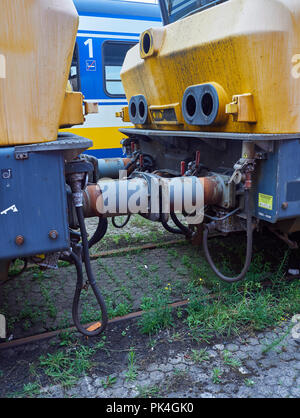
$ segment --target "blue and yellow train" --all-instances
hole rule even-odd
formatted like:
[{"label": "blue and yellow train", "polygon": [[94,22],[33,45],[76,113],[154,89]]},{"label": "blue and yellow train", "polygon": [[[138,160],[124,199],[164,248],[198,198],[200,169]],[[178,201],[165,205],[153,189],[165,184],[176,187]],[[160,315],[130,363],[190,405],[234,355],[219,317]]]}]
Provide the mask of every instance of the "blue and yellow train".
[{"label": "blue and yellow train", "polygon": [[114,0],[74,0],[80,19],[79,27],[71,71],[70,80],[74,91],[81,91],[85,97],[85,101],[99,102],[99,113],[87,116],[85,124],[79,128],[68,130],[73,133],[93,140],[94,146],[87,153],[99,158],[122,157],[122,151],[120,143],[122,136],[118,129],[127,125],[115,117],[115,113],[127,104],[124,90],[121,82],[120,73],[127,51],[138,43],[140,35],[143,31],[151,27],[161,26],[161,16],[159,6],[155,4]]}]

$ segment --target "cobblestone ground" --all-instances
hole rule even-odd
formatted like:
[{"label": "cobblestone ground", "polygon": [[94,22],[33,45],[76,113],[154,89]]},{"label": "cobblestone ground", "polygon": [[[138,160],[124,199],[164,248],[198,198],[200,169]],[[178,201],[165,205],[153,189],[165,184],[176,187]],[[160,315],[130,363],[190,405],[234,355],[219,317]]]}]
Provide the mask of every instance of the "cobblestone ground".
[{"label": "cobblestone ground", "polygon": [[[300,340],[295,340],[290,333],[286,335],[290,328],[290,323],[271,332],[259,333],[254,337],[245,336],[228,343],[224,342],[214,345],[208,346],[206,351],[197,351],[189,349],[178,352],[170,349],[168,357],[159,362],[145,364],[143,368],[133,380],[128,380],[128,369],[121,370],[118,374],[110,375],[110,379],[116,378],[112,387],[104,388],[103,382],[108,381],[102,376],[92,375],[83,377],[73,389],[65,390],[60,386],[44,387],[38,397],[128,398],[145,397],[157,398],[161,397],[176,398],[300,398]],[[264,353],[271,343],[273,348]]]}]

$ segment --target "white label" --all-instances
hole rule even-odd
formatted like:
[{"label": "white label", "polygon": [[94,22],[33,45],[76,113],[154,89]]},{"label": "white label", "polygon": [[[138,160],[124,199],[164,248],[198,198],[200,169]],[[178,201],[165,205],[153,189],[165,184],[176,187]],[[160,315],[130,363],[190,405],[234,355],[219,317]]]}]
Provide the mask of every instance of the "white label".
[{"label": "white label", "polygon": [[5,339],[6,337],[6,321],[4,315],[0,314],[0,339]]}]

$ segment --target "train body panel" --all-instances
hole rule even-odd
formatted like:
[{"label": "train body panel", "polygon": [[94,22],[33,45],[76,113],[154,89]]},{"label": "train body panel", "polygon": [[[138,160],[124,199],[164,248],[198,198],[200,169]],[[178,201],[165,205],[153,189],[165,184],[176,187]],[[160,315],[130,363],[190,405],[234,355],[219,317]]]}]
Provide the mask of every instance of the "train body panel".
[{"label": "train body panel", "polygon": [[[300,131],[299,55],[300,46],[300,3],[293,0],[230,0],[175,22],[164,27],[163,33],[154,30],[152,35],[154,44],[158,38],[164,37],[155,55],[148,54],[145,59],[141,58],[138,45],[128,52],[121,74],[128,100],[133,96],[143,94],[146,98],[151,111],[151,105],[159,110],[165,106],[178,107],[180,116],[171,123],[157,123],[157,119],[150,112],[147,128],[173,130],[181,129],[191,131],[242,132],[272,134],[283,133],[296,133]],[[226,96],[220,105],[223,119],[210,124],[188,121],[185,116],[182,102],[185,92],[190,86],[216,83],[222,88]],[[246,100],[245,95],[251,95],[251,111],[240,100]],[[186,109],[186,113],[194,114],[198,110],[194,108]],[[235,96],[244,96],[237,102]],[[211,109],[202,109],[206,114]],[[247,114],[242,116],[239,112]]]},{"label": "train body panel", "polygon": [[[140,33],[151,27],[161,26],[161,19],[158,5],[141,3],[132,3],[124,1],[97,1],[93,0],[81,1],[74,1],[81,19],[77,36],[78,54],[78,74],[80,78],[79,85],[87,101],[98,102],[99,106],[99,113],[94,115],[87,115],[85,125],[67,130],[73,133],[93,140],[94,147],[86,152],[99,158],[118,157],[122,156],[122,148],[120,143],[123,137],[118,129],[131,124],[125,123],[115,117],[115,113],[127,103],[119,75],[127,50],[139,42]],[[110,76],[113,81],[108,82]]]},{"label": "train body panel", "polygon": [[[0,70],[0,121],[0,146],[7,146],[52,141],[56,139],[59,122],[64,100],[64,92],[68,77],[68,73],[72,58],[70,51],[73,47],[78,27],[78,16],[72,0],[61,2],[54,0],[31,0],[28,7],[15,0],[0,0],[1,11],[0,20],[0,66],[5,68]],[[15,27],[13,31],[9,30],[11,26]]]}]

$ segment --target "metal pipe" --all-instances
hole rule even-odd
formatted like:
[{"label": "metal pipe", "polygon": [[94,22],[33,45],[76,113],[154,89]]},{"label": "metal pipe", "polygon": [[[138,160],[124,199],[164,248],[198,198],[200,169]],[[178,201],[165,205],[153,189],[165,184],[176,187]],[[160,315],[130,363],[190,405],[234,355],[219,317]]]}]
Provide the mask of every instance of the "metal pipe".
[{"label": "metal pipe", "polygon": [[111,158],[107,159],[98,159],[98,179],[105,178],[118,179],[120,174],[120,171],[127,171],[127,167],[131,163],[131,159],[129,158]]},{"label": "metal pipe", "polygon": [[[137,213],[157,215],[161,213],[169,214],[173,212],[191,214],[196,211],[199,215],[202,210],[202,218],[204,205],[214,205],[220,202],[223,194],[222,185],[216,176],[202,178],[192,177],[164,178],[152,175],[142,176],[138,177],[116,181],[110,180],[105,180],[99,181],[97,185],[91,185],[87,187],[83,194],[84,215],[86,218],[99,216],[108,217],[112,217]],[[159,191],[161,186],[162,190],[161,197]]]}]

